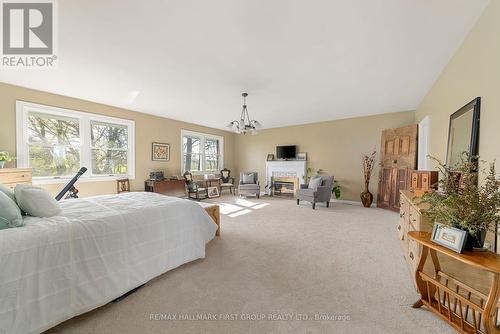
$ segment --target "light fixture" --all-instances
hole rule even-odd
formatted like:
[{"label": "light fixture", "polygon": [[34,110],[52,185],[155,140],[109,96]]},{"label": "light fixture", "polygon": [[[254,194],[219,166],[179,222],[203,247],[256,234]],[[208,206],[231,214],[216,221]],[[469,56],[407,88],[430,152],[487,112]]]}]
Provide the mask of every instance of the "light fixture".
[{"label": "light fixture", "polygon": [[256,120],[250,120],[247,108],[246,101],[247,93],[242,93],[243,99],[243,105],[240,120],[235,120],[229,123],[226,127],[233,129],[237,133],[241,134],[245,134],[249,132],[254,135],[257,134],[257,129],[259,129],[263,126]]}]

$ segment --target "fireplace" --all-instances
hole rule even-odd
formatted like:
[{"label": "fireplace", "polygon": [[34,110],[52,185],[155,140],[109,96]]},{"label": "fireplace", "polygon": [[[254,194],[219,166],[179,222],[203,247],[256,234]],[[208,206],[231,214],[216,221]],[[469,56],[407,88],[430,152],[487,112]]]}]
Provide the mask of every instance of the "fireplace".
[{"label": "fireplace", "polygon": [[289,196],[294,197],[298,188],[298,178],[294,177],[273,177],[272,180],[272,187],[273,195],[280,196]]},{"label": "fireplace", "polygon": [[266,161],[266,194],[269,195],[277,194],[275,195],[293,196],[296,194],[300,183],[304,183],[306,172],[306,161],[300,161],[296,160],[294,161]]}]

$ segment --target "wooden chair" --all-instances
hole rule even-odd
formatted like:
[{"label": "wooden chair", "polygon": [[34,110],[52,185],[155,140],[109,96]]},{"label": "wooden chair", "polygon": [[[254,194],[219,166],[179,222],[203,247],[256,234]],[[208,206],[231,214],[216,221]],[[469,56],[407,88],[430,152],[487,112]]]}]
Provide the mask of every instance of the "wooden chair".
[{"label": "wooden chair", "polygon": [[190,172],[186,171],[183,175],[185,180],[188,196],[189,199],[193,199],[199,201],[202,199],[204,199],[208,198],[208,188],[203,186],[195,181],[193,180],[193,176]]},{"label": "wooden chair", "polygon": [[123,192],[130,192],[130,182],[128,178],[124,179],[118,179],[116,180],[117,184],[117,194],[119,194]]},{"label": "wooden chair", "polygon": [[219,185],[221,192],[221,196],[224,189],[225,188],[229,188],[231,194],[233,194],[234,182],[234,178],[230,176],[231,171],[229,169],[225,168],[220,171],[221,175],[220,179],[219,180],[220,184]]}]

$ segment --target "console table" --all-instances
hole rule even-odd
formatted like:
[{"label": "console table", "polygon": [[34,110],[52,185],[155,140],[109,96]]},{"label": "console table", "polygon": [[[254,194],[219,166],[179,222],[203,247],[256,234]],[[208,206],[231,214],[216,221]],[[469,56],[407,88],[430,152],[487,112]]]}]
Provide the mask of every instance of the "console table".
[{"label": "console table", "polygon": [[[474,252],[466,251],[460,254],[432,242],[431,233],[418,231],[410,231],[407,235],[412,240],[419,244],[422,248],[421,257],[414,273],[418,291],[421,297],[412,307],[418,308],[424,305],[455,328],[459,333],[500,333],[500,329],[497,325],[500,293],[500,255],[490,252]],[[474,287],[461,281],[442,271],[438,258],[438,254],[459,262],[465,272],[474,268],[491,277],[489,288],[487,295],[479,291]],[[424,266],[429,252],[432,259],[434,274],[430,275],[424,273]]]},{"label": "console table", "polygon": [[185,184],[185,180],[145,180],[145,192],[153,192],[169,196],[178,197],[185,197],[186,195]]}]

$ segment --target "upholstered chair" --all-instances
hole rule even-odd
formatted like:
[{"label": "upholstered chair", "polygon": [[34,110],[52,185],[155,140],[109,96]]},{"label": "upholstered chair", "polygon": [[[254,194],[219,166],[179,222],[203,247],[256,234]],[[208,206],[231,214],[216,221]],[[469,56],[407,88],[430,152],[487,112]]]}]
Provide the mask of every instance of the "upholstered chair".
[{"label": "upholstered chair", "polygon": [[329,203],[332,195],[333,186],[334,182],[334,177],[325,175],[320,175],[311,178],[309,184],[301,184],[297,192],[297,204],[298,206],[301,200],[311,202],[312,204],[312,208],[315,209],[316,203],[321,202],[326,202],[326,207],[329,207]]},{"label": "upholstered chair", "polygon": [[258,178],[258,173],[256,172],[241,172],[240,175],[240,180],[239,184],[238,193],[240,195],[256,195],[258,199],[259,197],[260,199],[260,186]]},{"label": "upholstered chair", "polygon": [[199,201],[202,199],[208,198],[208,188],[199,183],[194,180],[193,181],[193,176],[190,172],[186,171],[183,175],[185,180],[188,197],[189,199],[193,199]]},{"label": "upholstered chair", "polygon": [[221,195],[223,190],[229,188],[230,193],[233,194],[234,182],[234,178],[230,176],[231,172],[229,169],[225,168],[220,171],[221,176],[219,181],[220,183]]}]

